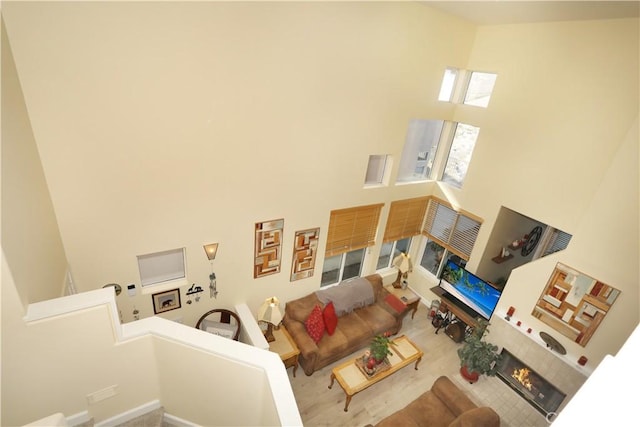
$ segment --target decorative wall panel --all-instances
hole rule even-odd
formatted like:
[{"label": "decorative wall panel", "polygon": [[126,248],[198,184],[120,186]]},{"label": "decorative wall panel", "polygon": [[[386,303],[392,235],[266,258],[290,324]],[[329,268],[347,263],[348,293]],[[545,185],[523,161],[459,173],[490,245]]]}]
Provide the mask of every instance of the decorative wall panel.
[{"label": "decorative wall panel", "polygon": [[254,278],[257,278],[280,272],[281,264],[281,254],[284,219],[279,219],[270,221],[255,223]]},{"label": "decorative wall panel", "polygon": [[293,281],[313,276],[319,237],[320,228],[314,228],[312,229],[303,230],[295,232],[291,277],[290,281]]}]

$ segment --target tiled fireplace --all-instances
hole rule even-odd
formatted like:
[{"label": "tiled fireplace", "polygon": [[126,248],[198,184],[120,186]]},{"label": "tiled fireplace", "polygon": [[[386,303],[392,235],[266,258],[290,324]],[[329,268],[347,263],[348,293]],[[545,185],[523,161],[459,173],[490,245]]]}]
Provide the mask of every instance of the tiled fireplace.
[{"label": "tiled fireplace", "polygon": [[[560,412],[586,380],[588,374],[579,368],[575,361],[557,354],[534,340],[523,328],[517,327],[514,320],[510,322],[499,316],[493,316],[487,340],[511,352],[514,357],[526,364],[529,369],[546,380],[566,395],[559,405],[556,412]],[[493,408],[501,416],[501,427],[548,427],[551,421],[555,418],[553,413],[546,417],[543,412],[533,406],[510,386],[497,377],[482,377],[476,384],[469,384],[459,375],[454,375],[452,379],[471,396],[474,401]]]},{"label": "tiled fireplace", "polygon": [[519,359],[503,347],[501,354],[502,358],[498,368],[497,376],[523,398],[533,407],[546,417],[557,412],[566,395],[545,378]]}]

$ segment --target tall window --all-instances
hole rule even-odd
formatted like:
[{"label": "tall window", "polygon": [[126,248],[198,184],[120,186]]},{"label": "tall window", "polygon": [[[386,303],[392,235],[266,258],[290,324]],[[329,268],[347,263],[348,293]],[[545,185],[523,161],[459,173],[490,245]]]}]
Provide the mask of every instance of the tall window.
[{"label": "tall window", "polygon": [[489,73],[473,71],[470,77],[464,100],[464,104],[482,107],[487,107],[496,81],[497,75],[493,73]]},{"label": "tall window", "polygon": [[442,181],[456,187],[461,188],[471,161],[472,155],[479,132],[479,128],[468,124],[446,121],[414,119],[410,121],[397,179],[397,183],[421,182],[429,179]]},{"label": "tall window", "polygon": [[406,238],[389,242],[383,243],[376,267],[377,271],[378,270],[385,268],[391,267],[391,263],[396,256],[403,252],[408,253],[412,238]]},{"label": "tall window", "polygon": [[410,121],[406,139],[399,167],[397,182],[417,182],[429,179],[430,177],[444,122],[440,120],[427,120],[415,119]]},{"label": "tall window", "polygon": [[325,286],[336,283],[342,280],[360,275],[365,249],[374,245],[382,204],[375,204],[331,211],[328,232],[321,286]]},{"label": "tall window", "polygon": [[458,73],[458,69],[450,67],[446,67],[438,98],[439,101],[450,102],[452,101],[457,79]]},{"label": "tall window", "polygon": [[456,187],[461,188],[469,166],[480,128],[462,123],[457,123],[451,146],[445,167],[442,176],[441,180]]},{"label": "tall window", "polygon": [[424,239],[424,245],[420,262],[420,266],[428,271],[436,277],[440,277],[447,260],[451,260],[457,264],[463,267],[466,265],[466,260],[452,253],[434,241],[428,239]]},{"label": "tall window", "polygon": [[383,238],[383,243],[377,265],[377,269],[390,267],[393,259],[401,252],[408,253],[413,236],[420,235],[429,197],[421,197],[396,201],[391,203],[388,217]]},{"label": "tall window", "polygon": [[[422,260],[425,256],[424,250],[433,252],[434,260],[441,261],[448,258],[450,254],[455,255],[466,261],[469,258],[479,231],[482,221],[479,217],[466,212],[459,212],[453,209],[448,203],[436,198],[430,198],[422,233],[431,241],[435,243],[431,245],[427,244],[423,250]],[[441,256],[436,255],[441,251],[443,252]],[[432,268],[439,272],[439,264],[438,268]],[[430,271],[433,269],[425,267]]]}]

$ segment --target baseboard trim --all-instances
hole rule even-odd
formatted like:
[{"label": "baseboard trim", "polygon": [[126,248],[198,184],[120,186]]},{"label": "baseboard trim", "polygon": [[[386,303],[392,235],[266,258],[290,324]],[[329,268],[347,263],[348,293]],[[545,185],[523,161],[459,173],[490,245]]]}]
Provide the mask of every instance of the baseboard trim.
[{"label": "baseboard trim", "polygon": [[202,427],[199,425],[194,423],[175,416],[165,412],[164,415],[164,420],[166,420],[168,424],[172,426],[179,427]]},{"label": "baseboard trim", "polygon": [[88,422],[92,419],[91,418],[88,411],[84,411],[77,413],[70,416],[66,417],[67,423],[70,426],[75,426],[83,424]]},{"label": "baseboard trim", "polygon": [[147,403],[132,409],[119,414],[115,416],[110,418],[94,424],[94,427],[114,427],[124,423],[138,417],[160,408],[161,405],[159,400],[154,400]]}]

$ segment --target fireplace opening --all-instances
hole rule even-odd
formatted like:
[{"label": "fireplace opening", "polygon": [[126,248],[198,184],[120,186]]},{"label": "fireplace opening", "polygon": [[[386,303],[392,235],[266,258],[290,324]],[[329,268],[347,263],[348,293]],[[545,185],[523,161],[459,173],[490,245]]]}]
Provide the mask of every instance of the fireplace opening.
[{"label": "fireplace opening", "polygon": [[537,373],[507,350],[503,348],[501,354],[502,358],[499,364],[496,376],[508,385],[522,397],[532,406],[546,417],[550,414],[555,413],[567,395],[562,392],[542,376]]}]

